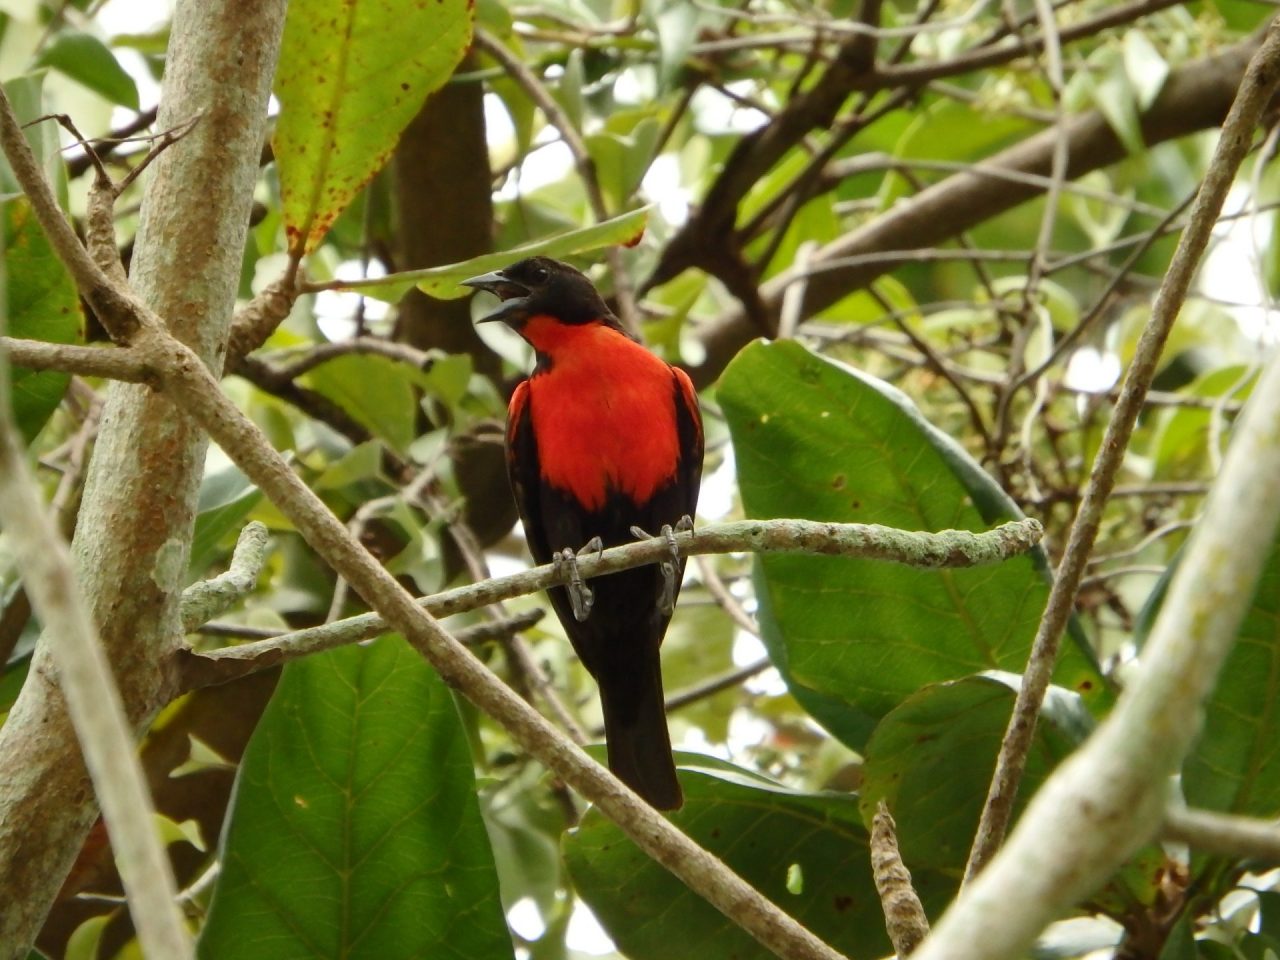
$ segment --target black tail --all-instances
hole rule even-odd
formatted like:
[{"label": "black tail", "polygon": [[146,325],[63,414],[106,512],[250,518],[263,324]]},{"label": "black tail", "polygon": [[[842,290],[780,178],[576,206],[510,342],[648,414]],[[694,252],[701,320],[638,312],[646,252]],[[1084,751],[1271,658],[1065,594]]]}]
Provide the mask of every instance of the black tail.
[{"label": "black tail", "polygon": [[655,646],[649,667],[619,676],[599,677],[609,766],[613,773],[658,810],[675,810],[683,805],[683,795],[676,774],[664,709],[664,699],[658,655]]}]

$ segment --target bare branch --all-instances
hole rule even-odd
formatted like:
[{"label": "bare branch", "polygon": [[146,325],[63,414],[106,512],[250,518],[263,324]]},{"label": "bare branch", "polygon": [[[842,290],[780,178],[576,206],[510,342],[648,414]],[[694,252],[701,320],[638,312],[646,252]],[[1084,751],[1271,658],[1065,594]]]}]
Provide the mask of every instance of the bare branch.
[{"label": "bare branch", "polygon": [[898,845],[895,823],[885,800],[881,799],[874,814],[870,838],[870,854],[874,880],[881,902],[887,929],[897,957],[901,960],[911,954],[928,935],[929,925],[923,906],[912,884],[911,875],[902,860]]}]

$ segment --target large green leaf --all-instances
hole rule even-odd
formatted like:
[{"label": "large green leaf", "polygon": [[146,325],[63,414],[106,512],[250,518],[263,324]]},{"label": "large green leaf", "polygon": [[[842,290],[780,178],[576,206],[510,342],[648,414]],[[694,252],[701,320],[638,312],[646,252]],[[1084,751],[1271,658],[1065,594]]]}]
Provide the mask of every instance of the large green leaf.
[{"label": "large green leaf", "polygon": [[[912,868],[934,869],[960,882],[1020,681],[1016,675],[995,672],[924,688],[905,700],[879,723],[867,744],[860,803],[864,819],[869,824],[880,799],[887,801],[894,815],[902,857]],[[1086,738],[1094,721],[1077,695],[1057,687],[1049,687],[1018,792],[1019,812],[1056,766]],[[1089,907],[1117,918],[1154,903],[1159,893],[1159,877],[1164,858],[1157,846],[1143,849],[1106,887],[1091,898]]]},{"label": "large green leaf", "polygon": [[[14,337],[57,343],[79,342],[83,336],[83,318],[75,285],[48,243],[25,198],[14,198],[5,203],[4,242],[8,333]],[[18,425],[27,441],[32,440],[57,407],[69,383],[69,375],[57,372],[37,372],[15,367],[12,372],[13,409]]]},{"label": "large green leaf", "polygon": [[[1280,815],[1280,537],[1265,564],[1235,644],[1222,669],[1216,688],[1204,711],[1204,728],[1184,764],[1181,783],[1189,805],[1218,811],[1270,818]],[[1174,570],[1172,565],[1156,587],[1135,628],[1138,642],[1144,644],[1165,597]]]},{"label": "large green leaf", "polygon": [[[840,794],[795,793],[724,764],[686,766],[682,756],[681,779],[687,803],[672,821],[791,915],[852,960],[879,958],[892,952],[871,873],[867,832],[859,818],[856,798]],[[773,955],[634,846],[614,824],[593,810],[566,840],[566,860],[578,894],[588,904],[624,955],[633,960],[691,960],[768,958]],[[936,915],[946,901],[942,891],[953,884],[930,870],[913,870],[913,881],[930,913]],[[802,879],[798,893],[788,889],[788,874]]]},{"label": "large green leaf", "polygon": [[[1050,587],[1044,561],[1038,551],[994,566],[933,572],[861,559],[771,555],[758,557],[755,569],[760,623],[772,656],[799,701],[848,745],[861,750],[875,722],[920,687],[993,669],[1022,670]],[[872,522],[911,530],[980,529],[1020,516],[1016,507],[956,443],[926,422],[904,394],[885,383],[815,355],[795,342],[756,343],[745,348],[725,371],[718,395],[732,434],[744,508],[751,518],[792,517],[844,522]],[[1067,641],[1055,676],[1058,684],[1092,698],[1102,693],[1102,680],[1081,641]]]},{"label": "large green leaf", "polygon": [[[44,69],[6,81],[3,86],[16,115],[25,126],[24,135],[47,179],[54,187],[61,203],[66,207],[66,178],[57,123],[51,119],[37,120],[47,116],[43,96]],[[22,194],[22,190],[10,168],[7,159],[0,155],[0,194],[5,199]]]},{"label": "large green leaf", "polygon": [[369,647],[345,647],[290,664],[245,753],[222,846],[222,868],[198,950],[204,960],[307,960],[343,957],[352,960],[392,960],[423,957],[466,958],[511,956],[511,947],[499,900],[492,855],[479,813],[471,756],[451,695],[437,675],[399,638],[385,637]]},{"label": "large green leaf", "polygon": [[[880,798],[888,801],[897,823],[900,848],[907,863],[959,872],[964,867],[1016,693],[1017,677],[994,673],[926,687],[906,699],[879,723],[866,746],[861,805],[865,822],[869,823]],[[1077,696],[1058,688],[1050,688],[1019,792],[1022,799],[1028,799],[1050,770],[1085,738],[1093,722]]]},{"label": "large green leaf", "polygon": [[315,249],[339,214],[389,157],[401,132],[418,111],[427,95],[445,83],[470,43],[473,11],[469,0],[291,0],[289,7],[275,85],[282,108],[273,141],[290,252],[305,253]]}]

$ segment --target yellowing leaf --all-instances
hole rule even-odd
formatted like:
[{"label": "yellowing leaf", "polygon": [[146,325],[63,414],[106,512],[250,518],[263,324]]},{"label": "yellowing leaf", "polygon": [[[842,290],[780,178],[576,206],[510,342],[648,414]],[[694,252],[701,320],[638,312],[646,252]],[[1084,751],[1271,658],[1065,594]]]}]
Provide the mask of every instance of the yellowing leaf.
[{"label": "yellowing leaf", "polygon": [[469,0],[292,0],[289,6],[276,85],[281,111],[273,142],[278,170],[290,253],[314,251],[340,213],[390,156],[399,136],[430,93],[445,83],[470,43],[473,10]]}]

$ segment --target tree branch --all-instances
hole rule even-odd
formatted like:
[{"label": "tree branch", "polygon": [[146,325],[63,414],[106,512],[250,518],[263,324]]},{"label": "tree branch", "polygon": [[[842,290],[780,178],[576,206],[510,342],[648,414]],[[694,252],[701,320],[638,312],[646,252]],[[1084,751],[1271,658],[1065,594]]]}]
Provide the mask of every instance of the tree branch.
[{"label": "tree branch", "polygon": [[1239,859],[1258,859],[1280,864],[1280,822],[1186,808],[1172,808],[1167,811],[1160,835],[1163,840],[1184,843],[1194,850]]},{"label": "tree branch", "polygon": [[[58,684],[70,715],[102,810],[141,946],[148,955],[176,959],[194,957],[193,944],[176,904],[177,888],[168,859],[154,827],[155,811],[134,746],[132,732],[112,671],[77,584],[67,544],[46,510],[21,448],[9,401],[10,387],[7,357],[0,349],[0,522],[22,570],[24,587],[45,630],[58,639],[52,645]],[[26,719],[16,705],[7,723],[19,725]]]},{"label": "tree branch", "polygon": [[885,800],[881,798],[873,818],[870,840],[870,852],[874,881],[880,898],[888,932],[897,957],[901,960],[911,954],[928,935],[929,925],[923,906],[912,884],[911,875],[902,860],[897,840],[895,823]]},{"label": "tree branch", "polygon": [[268,530],[264,524],[254,521],[246,525],[240,535],[227,571],[208,580],[200,581],[187,588],[182,597],[181,612],[183,632],[190,632],[231,607],[254,589],[267,554],[268,542]]},{"label": "tree branch", "polygon": [[[193,348],[183,351],[183,365],[221,368],[223,342],[234,305],[285,5],[282,0],[257,3],[248,17],[237,0],[179,0],[174,11],[158,123],[167,130],[200,115],[196,129],[148,168],[131,273],[136,292],[103,272],[76,237],[29,151],[8,101],[0,101],[0,142],[50,244],[113,339],[169,341],[169,329]],[[207,440],[199,428],[153,389],[115,382],[109,387],[73,543],[77,577],[118,681],[129,722],[141,725],[157,710],[169,683],[162,672],[181,636],[179,606]],[[23,958],[98,812],[71,720],[57,688],[54,655],[66,638],[46,629],[34,653],[29,674],[0,737],[0,900],[0,959]],[[138,354],[144,370],[153,358]]]}]

